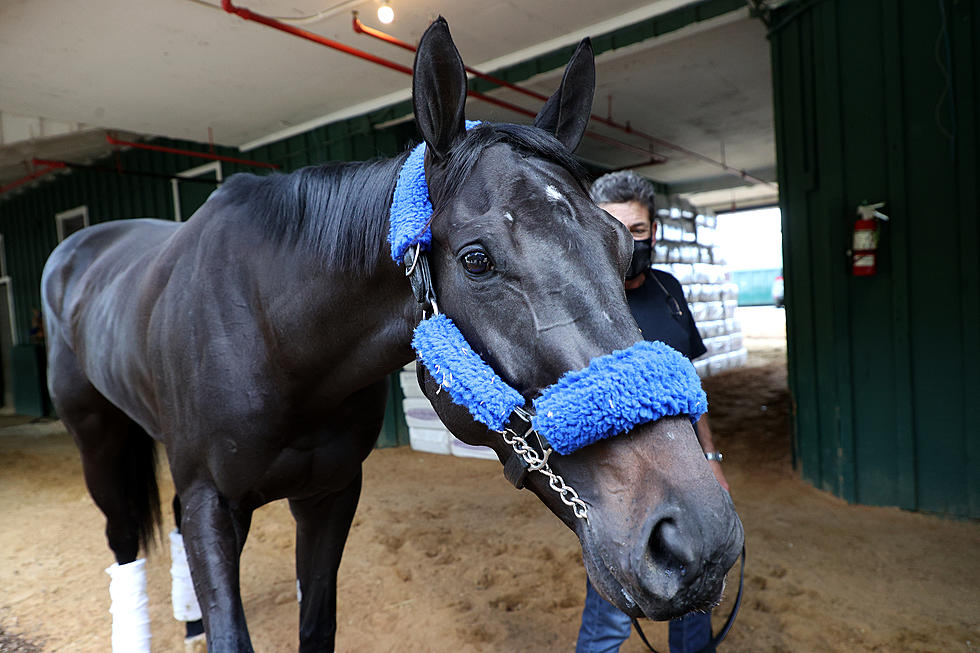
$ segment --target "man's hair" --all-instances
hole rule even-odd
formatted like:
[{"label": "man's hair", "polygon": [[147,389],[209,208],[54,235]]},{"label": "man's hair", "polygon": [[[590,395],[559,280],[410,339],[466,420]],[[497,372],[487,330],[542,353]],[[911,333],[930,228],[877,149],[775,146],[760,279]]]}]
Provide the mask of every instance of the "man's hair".
[{"label": "man's hair", "polygon": [[596,179],[591,188],[590,193],[594,203],[623,203],[635,201],[648,209],[652,225],[656,220],[655,192],[653,184],[648,180],[632,171],[626,171],[611,172]]}]

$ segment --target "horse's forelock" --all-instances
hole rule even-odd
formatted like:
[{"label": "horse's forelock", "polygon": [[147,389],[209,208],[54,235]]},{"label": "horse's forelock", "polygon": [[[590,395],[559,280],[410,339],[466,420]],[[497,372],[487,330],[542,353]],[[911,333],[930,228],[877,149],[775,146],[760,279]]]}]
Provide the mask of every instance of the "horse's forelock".
[{"label": "horse's forelock", "polygon": [[465,136],[456,143],[441,166],[442,172],[437,185],[430,187],[433,207],[436,213],[461,191],[482,153],[490,146],[501,143],[507,144],[524,156],[535,157],[554,163],[569,172],[584,191],[588,189],[588,173],[575,157],[553,136],[541,129],[530,126],[505,123],[485,123],[466,132]]}]

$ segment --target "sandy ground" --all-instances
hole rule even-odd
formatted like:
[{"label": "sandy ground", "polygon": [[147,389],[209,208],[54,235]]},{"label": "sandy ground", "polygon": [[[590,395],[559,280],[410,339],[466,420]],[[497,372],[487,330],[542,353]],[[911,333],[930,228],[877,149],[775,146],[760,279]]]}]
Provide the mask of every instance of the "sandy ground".
[{"label": "sandy ground", "polygon": [[[980,525],[890,509],[849,505],[800,481],[792,470],[789,454],[789,399],[777,309],[744,315],[751,365],[706,381],[718,446],[726,453],[725,468],[747,535],[746,593],[742,612],[722,650],[775,652],[980,651]],[[495,462],[425,454],[402,448],[375,451],[365,465],[364,491],[340,572],[338,651],[571,651],[574,646],[585,581],[577,540],[532,496],[509,487]],[[42,651],[109,651],[108,577],[102,571],[114,561],[103,539],[104,520],[84,490],[78,455],[58,424],[23,424],[0,430],[0,653]],[[257,651],[295,651],[298,613],[293,568],[293,521],[282,501],[257,511],[243,559],[242,594]],[[182,651],[182,628],[169,617],[169,553],[159,546],[148,560],[154,651]],[[650,623],[646,630],[655,646],[666,648],[666,625]],[[645,651],[635,634],[622,651]],[[717,627],[730,606],[730,596],[714,618]],[[170,493],[169,479],[162,473],[164,497]],[[168,529],[173,518],[164,506]]]}]

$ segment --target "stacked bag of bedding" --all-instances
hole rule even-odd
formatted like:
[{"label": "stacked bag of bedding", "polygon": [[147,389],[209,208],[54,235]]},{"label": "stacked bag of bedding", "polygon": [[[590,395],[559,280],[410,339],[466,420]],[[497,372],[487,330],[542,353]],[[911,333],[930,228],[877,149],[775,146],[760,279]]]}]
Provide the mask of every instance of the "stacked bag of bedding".
[{"label": "stacked bag of bedding", "polygon": [[496,454],[487,447],[476,447],[465,443],[456,438],[445,428],[429,401],[422,392],[417,380],[416,363],[412,362],[399,373],[401,387],[404,393],[403,408],[409,431],[410,445],[414,450],[432,453],[450,454],[462,457],[496,459]]},{"label": "stacked bag of bedding", "polygon": [[671,273],[681,283],[689,306],[707,350],[705,354],[694,362],[700,376],[705,377],[745,365],[747,356],[740,325],[734,316],[738,302],[738,285],[732,282],[724,261],[716,254],[715,237],[716,217],[698,211],[682,199],[667,196],[657,212],[659,225],[653,258],[655,267]]}]

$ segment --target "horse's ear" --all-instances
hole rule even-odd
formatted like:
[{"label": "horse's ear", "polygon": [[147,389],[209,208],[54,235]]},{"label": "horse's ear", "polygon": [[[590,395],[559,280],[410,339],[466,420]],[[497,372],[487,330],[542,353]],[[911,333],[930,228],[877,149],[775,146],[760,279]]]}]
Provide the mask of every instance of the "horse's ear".
[{"label": "horse's ear", "polygon": [[441,16],[429,26],[421,38],[414,63],[413,92],[413,102],[416,122],[430,152],[438,159],[446,155],[454,142],[465,133],[464,112],[467,89],[467,83],[464,65],[450,34],[447,22]]},{"label": "horse's ear", "polygon": [[595,75],[594,56],[590,38],[585,38],[579,44],[566,67],[560,87],[548,100],[535,119],[534,125],[551,133],[571,151],[575,150],[584,134],[590,118],[595,88]]}]

